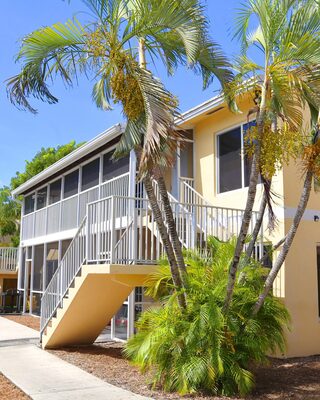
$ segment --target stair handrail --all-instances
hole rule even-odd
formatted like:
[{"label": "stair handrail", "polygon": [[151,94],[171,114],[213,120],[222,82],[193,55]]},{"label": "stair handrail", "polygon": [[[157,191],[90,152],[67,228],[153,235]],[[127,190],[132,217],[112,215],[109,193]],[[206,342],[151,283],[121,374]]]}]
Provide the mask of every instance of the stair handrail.
[{"label": "stair handrail", "polygon": [[[66,251],[57,268],[41,297],[40,329],[40,341],[49,322],[61,304],[63,299],[86,259],[86,228],[87,216],[85,216],[80,225],[75,235]],[[67,268],[67,263],[69,256],[74,262],[74,271],[70,271],[70,268]],[[79,239],[83,239],[82,245]],[[71,254],[74,250],[75,254]]]}]

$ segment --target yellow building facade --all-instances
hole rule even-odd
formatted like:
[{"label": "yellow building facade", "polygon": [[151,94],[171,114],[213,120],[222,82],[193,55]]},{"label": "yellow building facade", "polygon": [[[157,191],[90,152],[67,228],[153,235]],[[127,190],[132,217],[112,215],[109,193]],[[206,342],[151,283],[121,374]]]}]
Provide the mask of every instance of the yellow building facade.
[{"label": "yellow building facade", "polygon": [[[291,357],[312,355],[320,353],[320,306],[319,298],[320,294],[319,260],[320,248],[320,195],[312,191],[311,198],[288,256],[274,284],[274,294],[282,299],[289,310],[292,320],[292,330],[287,333],[288,351],[283,356]],[[243,99],[239,104],[242,114],[233,114],[221,100],[206,104],[192,115],[187,115],[181,126],[193,130],[194,144],[194,188],[215,206],[244,209],[247,196],[247,188],[244,184],[239,188],[221,192],[219,182],[219,137],[242,125],[247,124],[247,114],[253,103],[251,99]],[[273,192],[277,194],[274,207],[278,221],[276,228],[271,234],[265,229],[264,234],[264,242],[275,244],[284,237],[290,228],[299,200],[302,188],[304,175],[300,163],[292,163],[284,168],[274,177],[272,185]],[[254,210],[258,211],[262,195],[262,185],[258,185],[256,200]],[[243,150],[240,156],[242,163],[245,157]],[[273,254],[276,259],[280,249]],[[308,119],[306,115],[306,124]]]}]

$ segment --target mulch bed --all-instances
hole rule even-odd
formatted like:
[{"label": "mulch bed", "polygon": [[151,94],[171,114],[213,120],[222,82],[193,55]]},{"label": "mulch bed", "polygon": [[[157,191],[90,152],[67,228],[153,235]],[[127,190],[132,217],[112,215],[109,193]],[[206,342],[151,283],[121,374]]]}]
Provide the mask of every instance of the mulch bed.
[{"label": "mulch bed", "polygon": [[[137,368],[133,367],[122,355],[122,343],[111,343],[97,345],[65,348],[61,350],[52,350],[51,352],[68,362],[77,366],[107,382],[134,392],[160,400],[181,400],[181,395],[164,393],[159,391],[151,390],[147,383],[147,377],[141,375]],[[253,394],[246,399],[251,400],[320,400],[320,356],[288,359],[271,359],[269,366],[257,368],[255,372],[257,385]],[[0,374],[0,399],[27,399],[27,397],[9,381]],[[29,315],[12,315],[4,317],[39,331],[40,319]],[[197,400],[214,400],[218,397],[198,396],[187,396],[182,398],[186,400],[192,399]],[[4,381],[11,386],[11,392],[3,389]],[[9,396],[13,390],[17,390],[21,397],[15,395]],[[227,397],[222,397],[221,400],[227,400]],[[240,400],[238,397],[231,400]],[[1,397],[5,393],[5,397]]]},{"label": "mulch bed", "polygon": [[[60,350],[51,350],[52,353],[68,362],[77,366],[107,382],[139,394],[161,400],[181,400],[181,396],[174,394],[163,393],[159,391],[151,390],[146,382],[147,378],[139,373],[138,369],[132,366],[121,354],[122,344],[118,343],[109,343],[105,344],[67,348]],[[265,367],[261,367],[256,370],[257,385],[253,394],[245,399],[256,400],[320,400],[320,356],[308,357],[283,360],[275,359],[270,359],[270,365]],[[198,396],[187,396],[183,397],[184,400],[191,399],[195,400],[199,399],[206,400],[222,399],[227,400],[227,397],[219,398],[218,397]],[[238,398],[232,398],[232,400],[241,400]]]},{"label": "mulch bed", "polygon": [[0,399],[7,400],[27,400],[31,398],[28,396],[18,388],[10,381],[3,375],[0,372]]},{"label": "mulch bed", "polygon": [[28,315],[2,315],[3,317],[13,321],[20,324],[24,325],[35,330],[40,331],[40,318],[34,316]]}]

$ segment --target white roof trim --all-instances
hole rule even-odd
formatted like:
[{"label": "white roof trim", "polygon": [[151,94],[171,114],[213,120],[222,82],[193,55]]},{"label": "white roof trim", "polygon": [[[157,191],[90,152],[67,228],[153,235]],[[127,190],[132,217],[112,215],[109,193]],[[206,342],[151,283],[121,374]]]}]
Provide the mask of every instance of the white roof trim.
[{"label": "white roof trim", "polygon": [[119,135],[123,132],[123,128],[121,124],[116,124],[81,146],[69,154],[47,168],[24,183],[14,190],[12,191],[12,195],[16,196],[24,192],[63,169],[79,159],[83,157],[107,143]]},{"label": "white roof trim", "polygon": [[178,125],[186,122],[194,118],[210,111],[214,108],[219,106],[225,102],[223,94],[220,94],[190,109],[183,113],[182,113],[181,117],[174,122]]},{"label": "white roof trim", "polygon": [[[83,145],[55,163],[53,164],[12,191],[12,195],[16,196],[24,192],[48,178],[66,167],[86,155],[110,141],[123,132],[124,128],[122,124],[116,124]],[[218,95],[184,112],[174,123],[177,125],[184,123],[211,110],[216,107],[221,105],[224,101],[223,95]]]}]

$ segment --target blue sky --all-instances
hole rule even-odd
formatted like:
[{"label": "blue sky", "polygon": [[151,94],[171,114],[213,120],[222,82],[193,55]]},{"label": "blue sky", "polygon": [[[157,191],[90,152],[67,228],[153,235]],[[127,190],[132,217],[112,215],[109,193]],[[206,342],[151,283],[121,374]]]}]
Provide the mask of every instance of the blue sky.
[{"label": "blue sky", "polygon": [[[39,112],[36,116],[26,112],[17,110],[7,99],[4,81],[19,71],[19,65],[15,63],[14,59],[19,47],[19,41],[23,36],[40,27],[58,22],[63,22],[77,13],[87,11],[81,0],[71,0],[70,3],[60,0],[1,0],[2,20],[0,27],[1,32],[0,103],[0,149],[0,185],[8,184],[15,172],[23,170],[26,160],[30,160],[41,147],[55,146],[66,143],[75,138],[77,142],[89,140],[110,126],[122,120],[121,111],[117,108],[108,112],[97,110],[91,99],[91,91],[92,83],[85,78],[79,79],[79,85],[67,89],[57,80],[52,87],[54,93],[60,100],[58,104],[52,105],[38,102],[34,103]],[[210,22],[210,29],[212,37],[221,45],[226,53],[231,57],[238,52],[238,43],[232,42],[230,29],[234,20],[236,8],[240,5],[240,0],[207,0],[207,15]],[[215,95],[219,86],[216,81],[207,91],[202,91],[201,80],[193,75],[190,71],[179,70],[175,76],[168,78],[160,68],[158,74],[168,88],[179,98],[181,111],[186,110]]]}]

